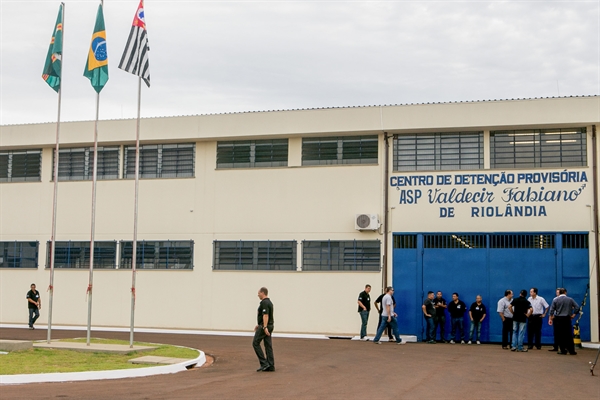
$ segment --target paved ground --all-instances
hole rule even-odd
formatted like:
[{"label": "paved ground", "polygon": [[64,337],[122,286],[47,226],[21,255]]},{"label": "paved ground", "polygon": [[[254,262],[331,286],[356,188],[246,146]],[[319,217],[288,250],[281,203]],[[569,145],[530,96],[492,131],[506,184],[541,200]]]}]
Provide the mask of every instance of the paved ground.
[{"label": "paved ground", "polygon": [[[576,357],[548,352],[545,348],[524,353],[515,353],[501,349],[499,345],[409,344],[402,346],[391,343],[376,345],[370,342],[342,340],[273,339],[277,371],[272,373],[255,373],[258,364],[248,337],[226,337],[170,334],[136,334],[136,340],[183,345],[200,349],[216,358],[211,367],[156,377],[73,383],[34,384],[17,386],[3,386],[0,390],[0,398],[5,399],[35,398],[120,399],[179,399],[183,398],[230,399],[432,399],[600,399],[600,378],[590,376],[588,363],[596,356],[596,350],[581,349]],[[0,339],[44,340],[46,336],[46,330],[0,329]],[[128,333],[94,332],[92,336],[128,340]],[[80,337],[82,332],[53,331],[53,338]]]}]

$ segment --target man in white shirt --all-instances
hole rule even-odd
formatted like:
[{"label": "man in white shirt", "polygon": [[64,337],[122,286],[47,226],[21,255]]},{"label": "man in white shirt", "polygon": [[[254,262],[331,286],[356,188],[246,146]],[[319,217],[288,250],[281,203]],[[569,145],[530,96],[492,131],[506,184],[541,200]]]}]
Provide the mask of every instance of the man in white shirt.
[{"label": "man in white shirt", "polygon": [[394,311],[393,301],[392,296],[394,292],[394,287],[388,286],[385,291],[386,293],[382,300],[381,324],[378,329],[374,341],[375,344],[381,344],[380,339],[386,327],[389,325],[396,339],[396,344],[406,344],[402,340],[399,335],[397,320],[397,315]]},{"label": "man in white shirt", "polygon": [[533,311],[532,315],[528,318],[528,349],[533,349],[534,343],[535,341],[535,346],[539,351],[541,348],[541,342],[542,324],[547,312],[549,305],[542,296],[538,296],[538,289],[534,287],[530,289],[530,296],[528,300],[531,304]]}]

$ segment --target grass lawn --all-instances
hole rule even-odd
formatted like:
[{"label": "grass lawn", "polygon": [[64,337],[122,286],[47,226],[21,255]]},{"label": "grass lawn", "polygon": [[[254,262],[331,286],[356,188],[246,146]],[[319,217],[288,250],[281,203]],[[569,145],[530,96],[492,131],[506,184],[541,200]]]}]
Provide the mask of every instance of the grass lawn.
[{"label": "grass lawn", "polygon": [[[60,372],[74,372],[108,370],[126,369],[147,367],[150,365],[127,363],[130,359],[142,356],[158,356],[191,359],[196,358],[199,354],[195,350],[168,345],[134,342],[135,345],[149,345],[158,346],[154,351],[132,352],[125,355],[105,353],[93,353],[54,349],[32,349],[10,353],[5,355],[0,355],[0,375],[25,374]],[[128,341],[98,339],[91,339],[92,343],[120,344],[129,345]],[[86,342],[85,338],[80,339],[64,339],[60,341]]]}]

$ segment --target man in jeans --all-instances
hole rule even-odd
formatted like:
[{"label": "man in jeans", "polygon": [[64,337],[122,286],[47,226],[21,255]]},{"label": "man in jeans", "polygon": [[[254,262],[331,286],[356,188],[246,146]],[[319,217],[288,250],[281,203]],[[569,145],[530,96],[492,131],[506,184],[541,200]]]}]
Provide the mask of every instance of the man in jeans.
[{"label": "man in jeans", "polygon": [[381,344],[380,339],[386,327],[389,325],[396,339],[396,343],[403,345],[406,343],[400,338],[399,334],[397,322],[397,314],[394,312],[392,296],[394,292],[394,287],[388,286],[385,291],[386,293],[382,300],[382,305],[381,324],[378,329],[374,341],[375,344]]},{"label": "man in jeans", "polygon": [[440,328],[440,337],[442,343],[446,343],[445,326],[445,320],[446,322],[445,314],[447,306],[446,300],[442,296],[442,292],[438,290],[436,297],[433,301],[435,307],[436,313],[434,319],[435,324],[434,331],[433,340],[436,340],[438,325]]},{"label": "man in jeans", "polygon": [[510,304],[512,300],[513,296],[513,292],[509,289],[507,289],[503,298],[498,301],[497,311],[500,316],[502,320],[502,349],[508,349],[512,342],[513,320],[513,314],[510,310]]},{"label": "man in jeans", "polygon": [[422,306],[422,310],[425,318],[426,324],[426,337],[425,341],[430,344],[435,344],[434,335],[435,326],[434,323],[434,317],[436,313],[435,307],[433,302],[434,298],[434,293],[429,290],[427,298],[424,302]]},{"label": "man in jeans", "polygon": [[371,304],[370,301],[370,297],[371,285],[367,284],[364,291],[359,294],[357,304],[358,302],[358,312],[360,313],[361,321],[361,325],[360,336],[361,340],[369,340],[366,338],[367,332],[367,326],[370,309]]},{"label": "man in jeans", "polygon": [[465,303],[460,300],[458,293],[454,292],[452,296],[453,301],[448,304],[448,310],[451,317],[451,338],[450,343],[454,345],[457,331],[458,330],[459,339],[456,341],[460,340],[461,344],[465,344],[464,319],[464,314],[467,308]]},{"label": "man in jeans", "polygon": [[510,310],[513,314],[513,338],[511,351],[526,352],[528,351],[523,345],[526,323],[533,310],[530,302],[526,299],[527,294],[526,290],[520,290],[520,296],[512,301],[510,306]]},{"label": "man in jeans", "polygon": [[476,302],[472,303],[469,311],[469,315],[471,323],[470,328],[470,339],[468,342],[469,346],[473,342],[471,341],[475,341],[477,345],[480,345],[481,325],[486,316],[486,308],[483,304],[481,295],[476,295]]}]

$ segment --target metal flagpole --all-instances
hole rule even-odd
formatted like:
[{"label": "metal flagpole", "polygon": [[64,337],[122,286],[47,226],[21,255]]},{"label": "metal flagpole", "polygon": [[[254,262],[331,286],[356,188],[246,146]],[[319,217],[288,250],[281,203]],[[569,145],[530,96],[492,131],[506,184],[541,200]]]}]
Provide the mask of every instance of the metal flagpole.
[{"label": "metal flagpole", "polygon": [[[54,181],[53,196],[52,227],[50,257],[50,280],[48,288],[49,294],[48,317],[47,343],[51,342],[52,317],[53,305],[54,277],[55,249],[56,225],[58,186],[58,173],[59,151],[59,140],[60,126],[61,104],[62,82],[62,66],[64,58],[64,51],[61,47],[61,55],[60,84],[58,92],[58,110],[56,134],[55,154],[54,161],[54,172],[53,177]],[[65,4],[61,2],[62,8],[62,28],[62,39],[64,44],[64,31],[65,9]]]},{"label": "metal flagpole", "polygon": [[137,111],[136,134],[135,166],[135,191],[134,222],[132,250],[132,276],[131,299],[131,310],[130,333],[130,347],[133,348],[134,334],[134,318],[136,294],[135,290],[136,288],[136,272],[137,250],[137,238],[138,216],[138,205],[139,183],[139,149],[140,127],[141,97],[141,76],[138,79],[138,107]]},{"label": "metal flagpole", "polygon": [[97,169],[98,141],[98,131],[99,109],[99,93],[97,93],[96,112],[96,116],[94,130],[94,146],[93,161],[92,184],[92,200],[91,223],[90,255],[89,282],[87,290],[88,299],[87,336],[86,343],[89,347],[90,343],[91,327],[92,300],[93,282],[94,253],[95,231],[96,197]]}]

